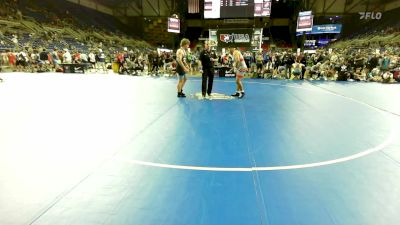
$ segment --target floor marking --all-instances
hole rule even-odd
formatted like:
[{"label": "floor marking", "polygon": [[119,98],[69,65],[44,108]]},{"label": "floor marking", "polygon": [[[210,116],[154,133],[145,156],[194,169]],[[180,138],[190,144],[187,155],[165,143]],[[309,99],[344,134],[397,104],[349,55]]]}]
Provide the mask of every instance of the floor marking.
[{"label": "floor marking", "polygon": [[394,139],[396,133],[392,126],[392,131],[388,138],[382,143],[377,146],[368,149],[360,152],[356,154],[332,160],[323,161],[314,163],[302,164],[283,166],[257,167],[211,167],[195,166],[179,165],[160,163],[156,163],[144,161],[136,160],[129,160],[118,157],[112,158],[113,160],[126,163],[139,165],[146,166],[163,168],[174,169],[186,170],[207,171],[235,172],[244,172],[265,171],[286,170],[301,169],[308,168],[317,167],[335,164],[353,160],[359,158],[366,156],[370,154],[381,150],[388,146]]},{"label": "floor marking", "polygon": [[[288,170],[310,168],[323,166],[335,164],[344,162],[352,160],[366,156],[370,154],[381,150],[387,147],[394,139],[397,132],[396,127],[392,125],[390,134],[386,140],[380,144],[374,147],[367,149],[355,154],[348,156],[336,159],[324,161],[313,163],[282,166],[258,167],[212,167],[200,166],[178,165],[161,163],[157,163],[145,161],[137,160],[129,160],[118,157],[113,157],[112,160],[125,163],[145,166],[163,168],[184,170],[207,171],[234,172],[244,172],[265,171]],[[301,89],[334,95],[363,105],[368,107],[372,109],[385,116],[387,112],[379,108],[373,106],[364,102],[330,91],[323,89],[313,89],[305,87],[300,87],[292,85],[276,84],[267,83],[261,82],[245,82],[250,83],[266,85],[288,87]],[[236,81],[223,81],[215,80],[219,82],[233,83]],[[193,81],[199,81],[198,79]]]},{"label": "floor marking", "polygon": [[252,168],[248,168],[230,167],[211,167],[195,166],[175,165],[171,164],[157,163],[145,161],[135,160],[128,160],[118,157],[111,158],[115,161],[123,162],[126,163],[139,165],[146,166],[164,168],[174,169],[187,170],[208,171],[212,171],[233,172],[249,172],[253,171]]},{"label": "floor marking", "polygon": [[212,95],[208,97],[203,97],[201,92],[197,92],[199,93],[191,94],[190,97],[192,98],[196,98],[198,100],[231,100],[236,99],[235,97],[226,95],[227,94],[216,93],[212,93]]}]

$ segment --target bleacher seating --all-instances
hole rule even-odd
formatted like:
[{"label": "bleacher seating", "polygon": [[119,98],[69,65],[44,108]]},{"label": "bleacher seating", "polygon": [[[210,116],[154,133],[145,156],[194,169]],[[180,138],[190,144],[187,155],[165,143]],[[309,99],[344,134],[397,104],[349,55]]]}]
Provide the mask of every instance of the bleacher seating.
[{"label": "bleacher seating", "polygon": [[[348,39],[355,39],[364,38],[369,35],[375,35],[381,33],[389,28],[400,28],[400,23],[397,18],[400,13],[400,7],[386,12],[384,12],[384,18],[377,20],[369,20],[361,21],[358,14],[348,18],[344,23],[349,25],[344,26],[342,31],[341,38]],[[360,21],[355,23],[354,21]]]},{"label": "bleacher seating", "polygon": [[[122,23],[117,23],[115,18],[103,14],[62,0],[55,0],[53,1],[41,1],[34,5],[28,3],[34,1],[19,1],[18,6],[22,11],[23,17],[19,19],[0,19],[0,33],[8,34],[0,37],[0,49],[5,50],[15,50],[23,48],[42,48],[51,49],[55,48],[60,49],[66,48],[74,50],[84,51],[88,51],[90,47],[96,47],[96,43],[103,42],[105,48],[114,45],[135,48],[147,48],[151,46],[147,43],[127,36],[118,31]],[[11,42],[12,34],[18,34],[18,46]],[[65,15],[68,10],[70,15]],[[61,3],[64,7],[58,7]],[[81,23],[74,23],[75,20]],[[62,26],[58,26],[59,22]]]},{"label": "bleacher seating", "polygon": [[167,28],[165,24],[167,24],[167,19],[165,18],[160,18],[148,22],[144,29],[145,36],[147,41],[154,45],[159,45],[159,43],[167,43],[170,38],[170,34],[167,32]]}]

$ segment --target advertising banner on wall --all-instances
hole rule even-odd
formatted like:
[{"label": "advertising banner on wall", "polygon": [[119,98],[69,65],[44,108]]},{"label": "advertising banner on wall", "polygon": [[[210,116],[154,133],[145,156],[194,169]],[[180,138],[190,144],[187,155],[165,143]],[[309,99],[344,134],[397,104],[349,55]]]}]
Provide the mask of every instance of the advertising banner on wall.
[{"label": "advertising banner on wall", "polygon": [[217,29],[218,46],[221,47],[227,47],[231,46],[240,47],[251,47],[252,43],[252,41],[253,29],[219,29],[218,31]]},{"label": "advertising banner on wall", "polygon": [[330,39],[319,39],[318,42],[318,46],[321,47],[328,45],[332,40]]},{"label": "advertising banner on wall", "polygon": [[316,45],[316,40],[306,40],[304,44],[305,47],[312,47]]},{"label": "advertising banner on wall", "polygon": [[315,34],[332,33],[341,33],[342,28],[342,24],[323,24],[321,25],[314,25],[312,28],[311,34]]},{"label": "advertising banner on wall", "polygon": [[209,32],[209,38],[208,38],[210,46],[215,50],[215,49],[218,45],[217,30],[215,29],[210,29]]},{"label": "advertising banner on wall", "polygon": [[[315,25],[312,27],[312,31],[311,31],[303,32],[308,35],[309,34],[320,34],[337,33],[341,33],[342,28],[342,24],[325,24],[321,25]],[[302,32],[296,32],[296,36],[300,36],[304,33]]]}]

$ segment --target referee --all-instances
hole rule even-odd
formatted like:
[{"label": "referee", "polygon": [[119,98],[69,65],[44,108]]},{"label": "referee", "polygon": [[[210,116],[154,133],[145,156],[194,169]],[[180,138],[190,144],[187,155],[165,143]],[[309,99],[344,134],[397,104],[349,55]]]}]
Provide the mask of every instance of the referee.
[{"label": "referee", "polygon": [[206,93],[210,98],[212,91],[213,81],[214,75],[214,71],[213,62],[214,60],[211,55],[210,46],[208,41],[205,41],[203,50],[200,54],[200,58],[199,58],[201,62],[203,72],[202,75],[202,96],[206,98]]}]

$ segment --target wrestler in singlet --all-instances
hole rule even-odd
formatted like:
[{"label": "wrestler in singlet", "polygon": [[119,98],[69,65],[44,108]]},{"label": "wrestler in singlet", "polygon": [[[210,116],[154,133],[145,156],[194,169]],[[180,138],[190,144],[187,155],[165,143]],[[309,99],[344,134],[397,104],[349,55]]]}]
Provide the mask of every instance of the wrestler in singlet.
[{"label": "wrestler in singlet", "polygon": [[248,69],[245,62],[244,58],[240,51],[236,49],[233,47],[230,48],[230,53],[231,53],[234,59],[233,67],[236,72],[236,93],[232,94],[231,96],[237,97],[239,98],[243,98],[245,94],[243,85],[241,81]]}]

